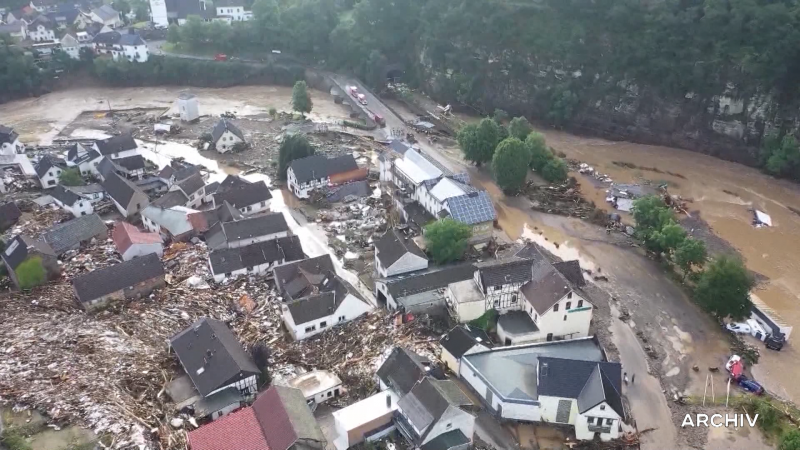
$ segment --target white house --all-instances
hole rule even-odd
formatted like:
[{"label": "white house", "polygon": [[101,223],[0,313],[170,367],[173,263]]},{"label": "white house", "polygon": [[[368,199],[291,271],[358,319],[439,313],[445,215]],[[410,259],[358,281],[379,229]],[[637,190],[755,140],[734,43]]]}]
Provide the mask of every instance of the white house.
[{"label": "white house", "polygon": [[213,277],[216,282],[221,282],[228,278],[244,275],[262,275],[268,273],[276,266],[290,262],[304,259],[305,255],[298,236],[288,236],[256,243],[241,247],[216,249],[209,253],[209,266]]},{"label": "white house", "polygon": [[117,44],[118,48],[118,52],[113,60],[118,60],[119,58],[123,58],[133,62],[146,62],[149,58],[149,51],[146,42],[131,28],[128,33],[121,34]]},{"label": "white house", "polygon": [[187,200],[186,206],[190,208],[197,208],[202,204],[205,196],[204,190],[205,186],[205,181],[200,173],[195,173],[190,176],[177,182],[170,187],[169,191],[179,191],[183,193]]},{"label": "white house", "polygon": [[60,42],[62,51],[68,54],[71,58],[76,60],[80,59],[80,45],[77,39],[70,34],[65,34]]},{"label": "white house", "polygon": [[103,187],[98,183],[94,183],[81,186],[71,186],[67,188],[69,190],[89,201],[93,205],[105,199],[105,191]]},{"label": "white house", "polygon": [[333,443],[337,450],[345,450],[365,441],[372,442],[380,439],[396,430],[393,420],[399,398],[393,391],[381,391],[361,401],[351,404],[344,408],[333,412],[334,424],[337,437]]},{"label": "white house", "polygon": [[[177,105],[181,121],[186,122],[195,122],[199,117],[199,111],[198,100],[196,96],[188,92],[183,92],[178,96]],[[163,0],[156,0],[159,1]]]},{"label": "white house", "polygon": [[428,260],[425,254],[419,248],[412,238],[405,236],[395,228],[392,228],[375,242],[375,267],[380,277],[385,278],[416,271],[423,270],[428,268]]},{"label": "white house", "polygon": [[18,42],[27,39],[27,23],[23,20],[19,20],[12,23],[4,24],[0,24],[0,34],[7,34]]},{"label": "white house", "polygon": [[458,325],[449,331],[445,336],[440,339],[440,343],[441,351],[440,358],[451,371],[457,374],[460,372],[460,368],[461,358],[465,355],[489,350],[493,345],[491,340],[483,329],[464,324]]},{"label": "white house", "polygon": [[98,23],[113,29],[122,26],[124,23],[121,18],[119,13],[107,4],[92,10],[90,14],[91,20],[96,23]]},{"label": "white house", "polygon": [[391,278],[375,280],[375,295],[380,305],[385,305],[390,311],[401,310],[407,313],[421,314],[426,313],[441,314],[446,313],[447,304],[445,294],[449,285],[460,281],[471,280],[476,269],[473,263],[463,263],[434,268]]},{"label": "white house", "polygon": [[81,48],[88,47],[90,47],[92,38],[91,37],[87,32],[83,31],[80,31],[74,34]]},{"label": "white house", "polygon": [[255,243],[289,236],[291,232],[282,213],[273,213],[229,222],[221,222],[211,227],[205,235],[206,243],[210,249],[233,248],[246,246]]},{"label": "white house", "polygon": [[620,363],[606,362],[605,354],[593,337],[566,341],[538,343],[507,347],[497,347],[491,350],[464,355],[461,362],[459,375],[480,397],[485,405],[502,419],[530,422],[541,422],[573,425],[577,439],[588,440],[597,436],[605,442],[620,436],[620,426],[625,417],[621,395],[622,369]]},{"label": "white house", "polygon": [[244,21],[251,20],[254,14],[244,6],[246,4],[242,1],[232,0],[218,0],[214,2],[217,18],[224,18],[228,19],[232,22]]},{"label": "white house", "polygon": [[49,189],[54,187],[58,184],[60,175],[67,165],[56,158],[46,155],[43,156],[35,167],[36,173],[39,179],[40,184],[43,189]]},{"label": "white house", "polygon": [[232,150],[236,144],[245,142],[244,136],[240,129],[228,120],[222,117],[217,123],[211,132],[212,142],[218,152],[225,153]]},{"label": "white house", "polygon": [[287,170],[287,183],[290,191],[296,196],[303,199],[309,198],[312,190],[366,178],[367,173],[366,169],[360,169],[352,155],[348,154],[334,158],[327,158],[323,155],[315,155],[295,160],[291,162]]},{"label": "white house", "polygon": [[35,42],[55,41],[56,39],[54,29],[54,24],[45,16],[39,16],[27,25],[27,34],[28,38]]},{"label": "white house", "polygon": [[76,217],[87,215],[93,213],[94,210],[91,202],[74,192],[60,185],[57,185],[50,194],[53,198],[55,204],[68,211]]},{"label": "white house", "polygon": [[126,222],[118,222],[112,231],[112,239],[118,252],[124,261],[126,261],[152,253],[156,253],[159,257],[163,256],[163,250],[162,241],[160,235],[156,233],[149,233],[140,231],[137,227]]},{"label": "white house", "polygon": [[133,156],[138,154],[138,146],[130,133],[126,133],[115,136],[94,142],[93,148],[99,152],[101,156],[107,156],[112,159],[118,159]]},{"label": "white house", "polygon": [[426,444],[443,435],[448,434],[449,440],[455,441],[459,445],[471,443],[475,425],[475,417],[464,409],[474,405],[453,380],[437,380],[431,377],[425,377],[414,386],[409,393],[398,400],[398,409],[395,415],[395,423],[400,434],[416,448],[426,448]]},{"label": "white house", "polygon": [[240,211],[243,215],[252,215],[265,211],[269,211],[272,195],[268,187],[264,181],[252,182],[243,181],[242,183],[234,186],[226,186],[225,183],[218,185],[216,193],[212,196],[214,207],[222,205],[226,201]]},{"label": "white house", "polygon": [[25,147],[19,140],[19,136],[12,128],[0,125],[0,155],[12,156],[18,154],[25,153]]},{"label": "white house", "polygon": [[103,157],[98,151],[93,148],[87,149],[79,143],[74,143],[69,149],[67,155],[66,163],[68,167],[77,167],[79,170],[82,176],[99,175],[98,166]]},{"label": "white house", "polygon": [[290,387],[301,390],[307,402],[312,409],[318,405],[332,399],[340,396],[343,392],[341,379],[332,372],[324,370],[316,370],[296,376],[285,383]]},{"label": "white house", "polygon": [[176,242],[190,239],[193,235],[194,229],[190,221],[188,215],[197,211],[181,206],[173,206],[169,208],[164,208],[151,203],[141,213],[143,225],[148,231],[159,234],[165,239],[168,239]]},{"label": "white house", "polygon": [[353,286],[336,275],[330,255],[326,255],[290,263],[275,267],[273,271],[277,288],[283,297],[282,315],[284,324],[294,339],[299,340],[321,333],[328,328],[354,319],[372,310],[372,306],[362,299]]}]

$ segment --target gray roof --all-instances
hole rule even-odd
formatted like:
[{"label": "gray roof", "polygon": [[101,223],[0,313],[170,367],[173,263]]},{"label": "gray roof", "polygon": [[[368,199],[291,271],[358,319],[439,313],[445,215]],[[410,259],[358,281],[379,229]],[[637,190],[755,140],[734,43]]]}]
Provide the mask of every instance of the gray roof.
[{"label": "gray roof", "polygon": [[422,379],[427,373],[423,364],[423,358],[412,351],[400,346],[394,348],[390,354],[377,371],[377,375],[386,385],[395,390],[398,395],[402,396],[408,393],[418,381]]},{"label": "gray roof", "polygon": [[214,182],[210,183],[205,186],[205,194],[207,195],[216,193],[220,186],[220,182]]},{"label": "gray roof", "polygon": [[251,182],[247,180],[236,175],[227,175],[225,179],[219,184],[218,192],[223,192],[227,190],[232,188],[239,187],[251,184]]},{"label": "gray roof", "polygon": [[[578,408],[580,413],[584,413],[601,403],[605,402],[622,417],[625,417],[620,394],[620,382],[619,365],[607,366],[608,363],[597,363],[593,369],[589,378],[577,398]],[[616,383],[612,380],[617,379]]]},{"label": "gray roof", "polygon": [[235,186],[222,190],[221,184],[217,191],[223,190],[214,195],[215,204],[221,204],[226,201],[237,208],[241,208],[270,200],[272,195],[268,187],[264,181],[260,181],[255,183],[249,183]]},{"label": "gray roof", "polygon": [[314,258],[310,258],[279,266],[273,269],[277,289],[288,299],[294,299],[303,297],[311,293],[312,287],[320,284],[324,279],[327,273],[336,272],[330,255],[326,254]]},{"label": "gray roof", "polygon": [[292,161],[289,166],[293,171],[298,183],[304,183],[312,180],[329,177],[336,174],[343,173],[358,169],[356,162],[351,154],[345,155],[329,159],[323,155],[314,155]]},{"label": "gray roof", "polygon": [[102,185],[110,197],[123,207],[127,208],[127,207],[135,193],[139,192],[142,196],[146,196],[141,189],[128,181],[128,180],[115,173],[110,173],[108,177],[103,181]]},{"label": "gray roof", "polygon": [[100,217],[96,214],[88,214],[90,215],[81,216],[50,228],[43,236],[43,240],[49,244],[57,255],[60,255],[66,251],[79,248],[81,243],[96,238],[103,240],[108,237],[108,231],[107,227]]},{"label": "gray roof", "polygon": [[178,188],[182,191],[188,196],[192,195],[204,187],[205,183],[202,176],[198,173],[195,173],[190,176],[182,180],[177,183]]},{"label": "gray roof", "polygon": [[417,245],[412,238],[402,235],[395,227],[388,231],[375,242],[375,247],[378,252],[376,256],[380,261],[382,266],[386,268],[390,267],[402,257],[408,253],[415,255],[427,260],[427,257]]},{"label": "gray roof", "polygon": [[174,350],[186,372],[201,395],[205,396],[217,389],[254,374],[259,375],[260,371],[247,353],[231,330],[223,322],[213,319],[204,317],[170,339],[170,347]]},{"label": "gray roof", "polygon": [[261,236],[287,231],[289,231],[288,225],[282,213],[272,213],[264,215],[248,218],[233,222],[226,222],[221,225],[227,241],[237,240]]},{"label": "gray roof", "polygon": [[76,165],[77,164],[81,164],[86,162],[91,161],[99,157],[100,157],[100,153],[96,149],[91,148],[91,149],[81,156],[73,158]]},{"label": "gray roof", "polygon": [[507,333],[513,335],[520,335],[532,333],[539,331],[539,329],[526,311],[520,310],[513,310],[500,315],[498,319],[498,327],[500,327]]},{"label": "gray roof", "polygon": [[72,206],[77,202],[83,200],[79,195],[72,191],[67,189],[63,185],[58,185],[51,191],[50,195],[55,199],[68,206]]},{"label": "gray roof", "polygon": [[[109,155],[128,150],[136,150],[138,147],[131,134],[126,133],[96,142],[97,148],[102,155]],[[111,33],[102,33],[106,35]],[[95,39],[100,36],[99,34]]]},{"label": "gray roof", "polygon": [[145,281],[164,276],[164,271],[160,259],[157,254],[152,253],[105,268],[97,269],[73,279],[73,285],[80,302],[85,303],[111,293],[119,291]]},{"label": "gray roof", "polygon": [[178,190],[173,190],[165,193],[160,197],[152,202],[151,201],[151,205],[156,206],[160,208],[167,209],[176,206],[184,206],[188,202],[188,198],[182,191]]},{"label": "gray roof", "polygon": [[58,167],[62,169],[66,168],[65,164],[59,159],[48,155],[44,155],[39,162],[35,167],[35,171],[40,178],[44,176],[50,169],[54,167]]},{"label": "gray roof", "polygon": [[554,268],[560,272],[574,287],[582,287],[586,284],[580,264],[578,260],[573,260],[571,261],[557,262],[553,264]]},{"label": "gray roof", "polygon": [[439,341],[441,346],[449,352],[455,358],[460,358],[469,350],[478,344],[491,348],[493,343],[484,330],[476,327],[464,324],[456,326],[452,329]]},{"label": "gray roof", "polygon": [[452,380],[440,381],[426,377],[413,386],[409,393],[404,396],[398,401],[398,405],[408,420],[419,430],[425,430],[420,438],[421,441],[430,431],[430,427],[438,421],[449,407],[458,407],[471,404],[468,398]]},{"label": "gray roof", "polygon": [[119,18],[119,13],[107,4],[95,9],[91,11],[98,16],[104,21],[110,20],[115,18]]},{"label": "gray roof", "polygon": [[534,275],[532,280],[522,286],[521,291],[532,307],[541,315],[548,311],[552,306],[572,290],[569,281],[557,270],[551,264],[541,264],[540,270],[534,269]]},{"label": "gray roof", "polygon": [[387,281],[386,285],[390,294],[396,299],[410,295],[440,289],[445,287],[451,283],[470,279],[474,276],[475,266],[471,263],[463,263],[442,268],[439,268],[426,272]]},{"label": "gray roof", "polygon": [[9,202],[0,204],[0,232],[5,231],[4,228],[9,227],[17,222],[22,213],[21,212],[15,202],[11,201]]},{"label": "gray roof", "polygon": [[202,398],[194,404],[194,416],[198,418],[202,418],[222,409],[232,404],[241,403],[245,401],[244,397],[236,387],[231,386],[209,396]]},{"label": "gray roof", "polygon": [[505,259],[489,261],[476,264],[482,283],[485,292],[488,287],[493,286],[500,286],[506,284],[524,283],[531,280],[532,274],[532,264],[530,260],[521,259],[513,257]]},{"label": "gray roof", "polygon": [[471,441],[459,428],[455,428],[434,438],[421,446],[421,450],[448,450],[458,448],[467,448]]},{"label": "gray roof", "polygon": [[544,260],[545,259],[541,252],[539,247],[536,243],[529,242],[522,248],[516,252],[514,256],[525,259],[529,259],[535,262]]},{"label": "gray roof", "polygon": [[15,269],[31,255],[38,253],[51,256],[56,256],[50,245],[44,242],[35,240],[25,235],[18,235],[7,243],[6,249],[2,253],[2,257],[7,267]]},{"label": "gray roof", "polygon": [[212,141],[216,143],[220,138],[226,130],[229,131],[238,137],[243,140],[245,139],[243,134],[240,129],[228,120],[224,118],[221,118],[214,127],[211,133]]},{"label": "gray roof", "polygon": [[363,301],[352,285],[336,275],[334,270],[318,274],[322,277],[312,284],[314,289],[312,293],[305,293],[303,297],[297,296],[285,303],[294,322],[298,325],[321,319],[334,313],[349,294]]},{"label": "gray roof", "polygon": [[193,230],[194,229],[186,211],[175,209],[166,209],[151,205],[148,205],[142,212],[142,217],[146,217],[167,231],[174,237],[180,236]]},{"label": "gray roof", "polygon": [[145,159],[140,155],[134,155],[132,156],[116,159],[114,161],[115,164],[129,171],[144,169],[145,167]]},{"label": "gray roof", "polygon": [[7,143],[12,143],[18,138],[18,134],[11,128],[0,124],[0,144]]},{"label": "gray roof", "polygon": [[505,347],[497,347],[489,351],[469,354],[462,357],[462,364],[466,363],[474,367],[477,375],[488,384],[495,394],[507,399],[514,399],[522,401],[532,401],[537,399],[539,394],[537,383],[537,375],[539,358],[555,356],[564,359],[578,361],[600,362],[605,360],[604,354],[602,350],[592,337],[571,340],[548,342]]},{"label": "gray roof", "polygon": [[145,42],[138,33],[122,33],[118,43],[123,46],[142,46],[147,44]]},{"label": "gray roof", "polygon": [[[4,34],[21,33],[23,25],[22,20],[14,23],[8,24],[0,24],[0,34]],[[3,141],[4,137],[0,134],[0,143],[10,142],[12,141]]]},{"label": "gray roof", "polygon": [[[119,42],[121,36],[119,32],[115,31],[109,31],[96,34],[92,41],[93,43],[108,46],[115,44]],[[97,23],[93,23],[92,26],[97,26],[102,30],[102,24]],[[101,149],[101,153],[106,154],[108,153],[105,153]]]},{"label": "gray roof", "polygon": [[361,198],[369,196],[371,193],[371,189],[367,180],[360,180],[341,185],[330,189],[327,195],[327,200],[332,203],[341,202],[350,197]]},{"label": "gray roof", "polygon": [[496,217],[496,213],[490,195],[485,191],[478,191],[455,197],[448,198],[445,202],[449,207],[450,214],[453,219],[463,223],[472,225],[489,221],[493,221]]},{"label": "gray roof", "polygon": [[70,186],[68,189],[80,195],[85,195],[104,192],[103,187],[98,183],[92,183],[87,185],[79,186]]},{"label": "gray roof", "polygon": [[113,173],[117,173],[120,169],[112,159],[108,156],[104,156],[98,164],[97,169],[99,173],[104,180],[109,177],[109,175]]},{"label": "gray roof", "polygon": [[299,237],[295,236],[286,237],[257,243],[242,247],[214,250],[209,255],[209,260],[213,274],[221,274],[233,272],[244,268],[282,261],[288,262],[303,259],[305,256],[303,252]]},{"label": "gray roof", "polygon": [[389,147],[396,152],[402,155],[411,147],[410,145],[400,140],[395,140],[389,141]]}]

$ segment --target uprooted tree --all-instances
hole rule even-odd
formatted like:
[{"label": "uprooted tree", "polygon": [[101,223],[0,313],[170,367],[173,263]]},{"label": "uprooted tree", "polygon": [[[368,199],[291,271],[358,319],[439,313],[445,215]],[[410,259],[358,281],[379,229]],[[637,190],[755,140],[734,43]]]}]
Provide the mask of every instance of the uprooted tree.
[{"label": "uprooted tree", "polygon": [[310,143],[305,135],[299,133],[284,137],[279,149],[279,165],[278,172],[281,180],[286,180],[286,172],[290,164],[293,160],[303,158],[315,154],[315,149]]},{"label": "uprooted tree", "polygon": [[470,226],[457,221],[451,218],[447,218],[431,223],[425,227],[425,237],[427,252],[436,264],[442,264],[459,260],[463,257],[468,245],[468,241],[472,234]]}]

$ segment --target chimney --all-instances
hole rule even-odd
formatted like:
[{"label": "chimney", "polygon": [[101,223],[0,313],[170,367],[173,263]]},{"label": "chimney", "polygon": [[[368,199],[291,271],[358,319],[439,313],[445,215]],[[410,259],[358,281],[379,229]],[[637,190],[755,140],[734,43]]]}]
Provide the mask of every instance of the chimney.
[{"label": "chimney", "polygon": [[548,363],[541,363],[541,376],[543,377],[548,375]]},{"label": "chimney", "polygon": [[387,393],[386,398],[386,404],[387,408],[391,408],[392,404],[392,402],[391,395]]}]

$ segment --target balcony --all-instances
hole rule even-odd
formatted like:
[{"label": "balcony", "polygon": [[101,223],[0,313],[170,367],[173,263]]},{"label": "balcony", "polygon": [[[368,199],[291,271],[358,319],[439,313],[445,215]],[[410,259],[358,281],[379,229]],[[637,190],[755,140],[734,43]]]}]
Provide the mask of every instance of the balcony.
[{"label": "balcony", "polygon": [[588,424],[587,427],[590,432],[595,433],[610,433],[611,431],[611,426],[600,425],[594,424]]}]

